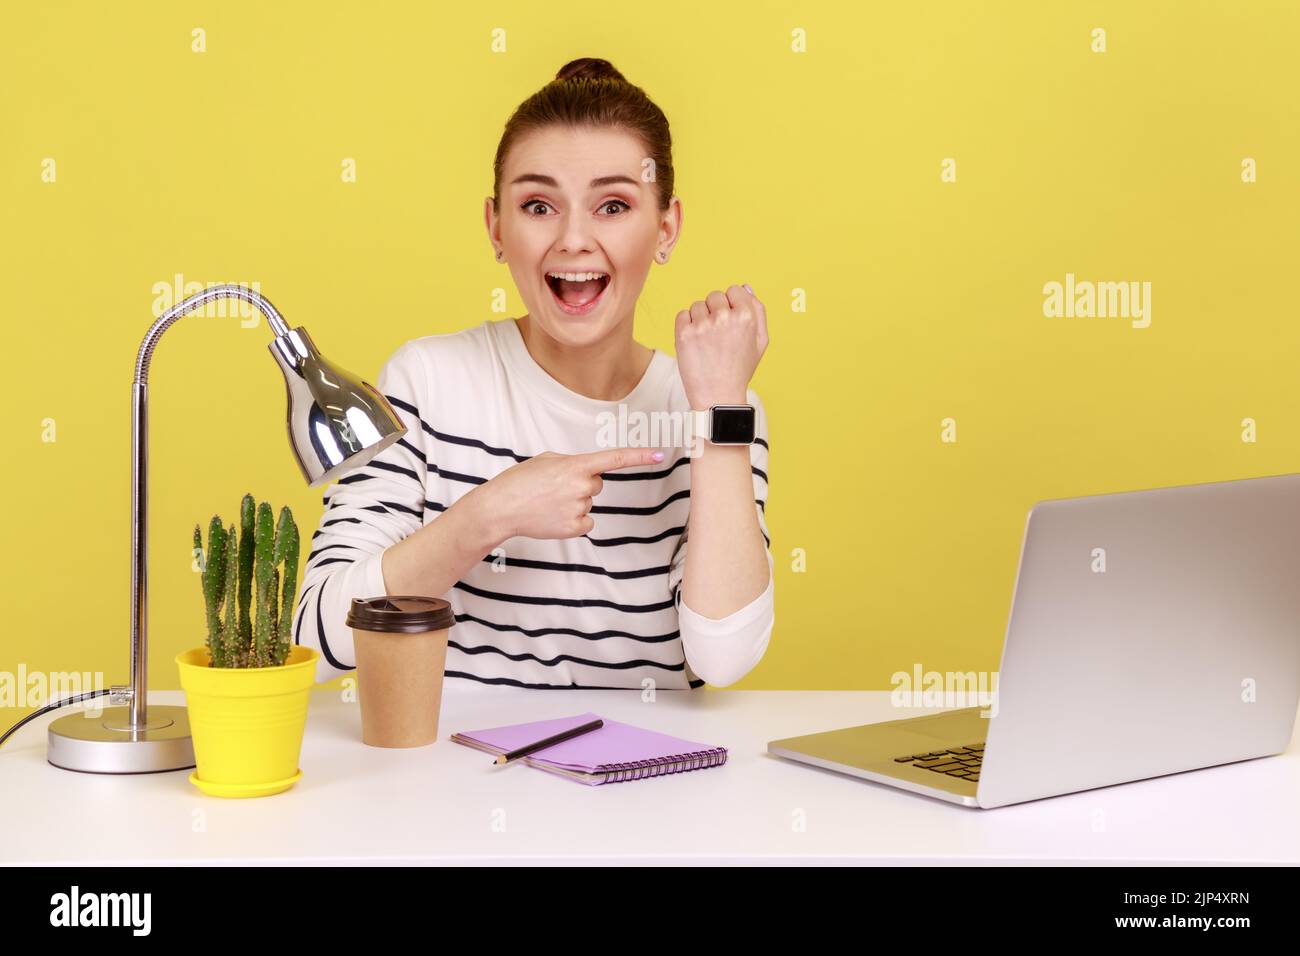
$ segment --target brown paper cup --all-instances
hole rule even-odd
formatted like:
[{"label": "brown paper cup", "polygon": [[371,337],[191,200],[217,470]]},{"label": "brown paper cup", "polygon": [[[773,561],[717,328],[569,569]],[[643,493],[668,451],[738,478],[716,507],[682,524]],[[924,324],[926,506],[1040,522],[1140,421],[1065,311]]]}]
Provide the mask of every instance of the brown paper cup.
[{"label": "brown paper cup", "polygon": [[371,746],[389,748],[421,747],[434,742],[437,737],[449,628],[455,621],[447,601],[419,596],[388,596],[369,599],[354,599],[346,621],[353,629],[363,742]]}]

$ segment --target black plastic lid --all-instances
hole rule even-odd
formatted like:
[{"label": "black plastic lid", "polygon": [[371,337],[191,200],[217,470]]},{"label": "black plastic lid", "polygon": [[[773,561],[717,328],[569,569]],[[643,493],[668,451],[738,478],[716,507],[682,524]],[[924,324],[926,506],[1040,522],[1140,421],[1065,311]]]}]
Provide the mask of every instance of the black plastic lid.
[{"label": "black plastic lid", "polygon": [[416,633],[432,631],[451,627],[455,623],[450,604],[445,600],[423,596],[389,595],[365,599],[353,598],[346,620],[347,626],[367,631],[386,633]]}]

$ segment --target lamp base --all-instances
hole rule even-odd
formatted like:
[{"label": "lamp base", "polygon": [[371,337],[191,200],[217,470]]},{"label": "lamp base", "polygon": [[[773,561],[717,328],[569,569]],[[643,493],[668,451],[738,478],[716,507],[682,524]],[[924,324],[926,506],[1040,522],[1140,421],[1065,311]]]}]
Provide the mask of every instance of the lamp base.
[{"label": "lamp base", "polygon": [[187,711],[184,706],[153,705],[148,707],[146,728],[131,732],[128,707],[105,708],[96,718],[85,714],[71,714],[49,724],[47,758],[50,765],[73,771],[112,774],[150,773],[189,769],[196,766]]}]

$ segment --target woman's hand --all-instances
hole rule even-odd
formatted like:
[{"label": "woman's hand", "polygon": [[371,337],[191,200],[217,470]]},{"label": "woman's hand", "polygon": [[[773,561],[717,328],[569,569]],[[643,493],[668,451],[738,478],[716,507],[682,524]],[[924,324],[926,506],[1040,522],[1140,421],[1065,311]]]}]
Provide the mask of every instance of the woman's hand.
[{"label": "woman's hand", "polygon": [[765,308],[755,295],[744,286],[731,285],[726,292],[712,291],[704,301],[697,301],[688,309],[678,313],[675,326],[676,355],[680,374],[691,409],[704,410],[715,404],[746,404],[748,385],[768,344]]},{"label": "woman's hand", "polygon": [[589,514],[593,499],[603,488],[602,472],[663,461],[663,453],[652,449],[618,448],[579,455],[564,455],[548,451],[514,465],[470,492],[477,497],[482,520],[493,528],[493,538],[499,542],[515,536],[543,539],[572,538],[588,533],[595,525]]}]

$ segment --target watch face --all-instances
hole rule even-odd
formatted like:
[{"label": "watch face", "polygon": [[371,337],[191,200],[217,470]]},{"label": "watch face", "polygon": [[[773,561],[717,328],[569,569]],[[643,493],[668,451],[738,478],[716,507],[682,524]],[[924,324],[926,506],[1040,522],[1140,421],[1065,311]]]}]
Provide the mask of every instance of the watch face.
[{"label": "watch face", "polygon": [[712,417],[712,432],[710,440],[716,444],[752,444],[755,437],[755,408],[748,406],[714,406]]}]

